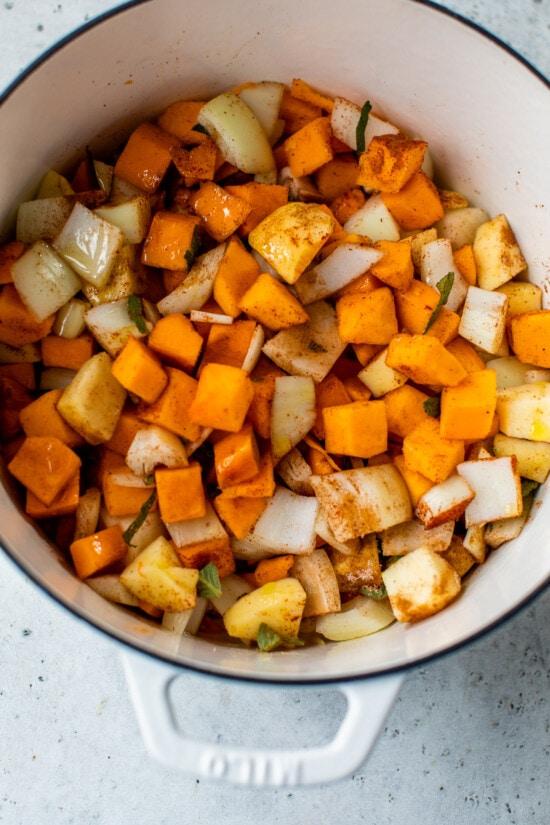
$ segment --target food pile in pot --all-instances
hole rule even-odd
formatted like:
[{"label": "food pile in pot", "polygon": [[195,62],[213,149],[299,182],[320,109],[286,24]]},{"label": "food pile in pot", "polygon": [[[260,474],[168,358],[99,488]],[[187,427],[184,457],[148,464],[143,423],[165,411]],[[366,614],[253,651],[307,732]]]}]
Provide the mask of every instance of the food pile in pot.
[{"label": "food pile in pot", "polygon": [[100,160],[89,151],[67,177],[48,170],[33,199],[19,204],[15,239],[0,248],[0,414],[5,462],[23,494],[24,506],[87,584],[105,598],[158,622],[168,631],[257,644],[262,651],[366,636],[394,622],[415,622],[441,610],[460,594],[464,576],[494,549],[519,535],[528,517],[536,490],[550,470],[550,311],[542,310],[541,289],[525,280],[527,265],[505,214],[490,215],[457,192],[438,189],[426,140],[410,137],[370,106],[324,94],[297,78],[288,86],[275,82],[245,83],[206,102],[180,100],[134,130],[116,157]]}]

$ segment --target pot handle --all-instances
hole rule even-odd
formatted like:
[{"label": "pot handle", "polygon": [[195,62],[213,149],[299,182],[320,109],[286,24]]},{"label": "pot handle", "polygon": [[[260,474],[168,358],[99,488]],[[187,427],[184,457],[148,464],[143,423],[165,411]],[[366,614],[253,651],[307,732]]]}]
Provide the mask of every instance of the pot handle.
[{"label": "pot handle", "polygon": [[[204,779],[222,779],[235,784],[254,786],[283,786],[313,784],[341,779],[354,771],[364,760],[373,746],[386,717],[396,698],[404,678],[401,673],[372,678],[362,681],[335,683],[330,687],[340,690],[347,700],[346,714],[333,740],[322,746],[298,750],[257,750],[199,742],[188,738],[178,728],[172,709],[168,692],[172,681],[186,672],[181,668],[156,661],[142,654],[125,651],[122,655],[127,680],[144,742],[151,755],[167,766]],[[304,689],[319,689],[319,685],[308,685]]]}]

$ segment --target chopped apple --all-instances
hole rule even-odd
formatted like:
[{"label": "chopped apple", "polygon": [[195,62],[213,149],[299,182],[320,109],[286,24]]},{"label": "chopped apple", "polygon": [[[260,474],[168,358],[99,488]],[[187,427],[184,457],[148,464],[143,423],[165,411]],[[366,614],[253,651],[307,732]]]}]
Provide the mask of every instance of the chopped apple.
[{"label": "chopped apple", "polygon": [[499,417],[500,430],[508,436],[537,441],[550,442],[550,384],[541,382],[514,387],[499,392],[497,399],[497,413]]},{"label": "chopped apple", "polygon": [[111,602],[128,606],[135,607],[139,606],[139,600],[122,583],[118,574],[105,574],[98,576],[88,578],[86,582],[91,588],[101,596]]},{"label": "chopped apple", "polygon": [[486,556],[485,525],[473,525],[467,529],[463,542],[463,545],[474,558],[478,564],[482,564],[485,560]]},{"label": "chopped apple", "polygon": [[233,637],[248,640],[256,640],[261,623],[266,624],[283,638],[295,638],[298,634],[303,611],[306,600],[306,594],[300,582],[294,578],[285,578],[265,585],[239,598],[224,614],[224,624],[228,634]]},{"label": "chopped apple", "polygon": [[431,551],[439,553],[443,552],[449,547],[454,531],[455,525],[453,520],[441,524],[428,530],[421,522],[415,520],[394,526],[384,531],[381,536],[382,544],[382,552],[384,556],[400,556],[413,551],[421,547],[425,547]]},{"label": "chopped apple", "polygon": [[529,370],[528,365],[523,364],[514,356],[509,356],[488,360],[486,363],[486,367],[495,371],[497,379],[497,390],[501,390],[521,385],[527,383],[527,374]]},{"label": "chopped apple", "polygon": [[341,612],[323,616],[317,619],[315,631],[331,641],[344,641],[363,637],[378,632],[391,624],[396,620],[388,600],[376,601],[368,597],[359,595],[342,606]]},{"label": "chopped apple", "polygon": [[123,572],[120,577],[122,584],[137,598],[147,602],[162,610],[178,612],[194,607],[196,600],[196,588],[199,574],[198,570],[181,567],[179,560],[171,544],[164,537],[159,537],[139,554]]},{"label": "chopped apple", "polygon": [[383,240],[396,241],[400,240],[400,231],[399,226],[384,203],[380,194],[370,197],[365,204],[348,219],[344,225],[345,232],[366,236],[374,242]]},{"label": "chopped apple", "polygon": [[511,437],[500,433],[495,436],[493,446],[495,457],[515,456],[517,463],[516,470],[519,475],[540,483],[544,483],[550,471],[550,443],[533,441]]},{"label": "chopped apple", "polygon": [[522,513],[523,505],[520,480],[515,470],[515,460],[509,457],[462,462],[457,467],[457,472],[464,479],[475,494],[474,498],[468,505],[465,512],[465,522],[467,528],[473,525],[486,523],[503,518],[512,518]]},{"label": "chopped apple", "polygon": [[459,328],[459,335],[487,352],[494,354],[498,353],[503,341],[506,321],[507,297],[503,294],[476,287],[470,286],[467,292]]},{"label": "chopped apple", "polygon": [[303,617],[319,616],[340,610],[341,604],[339,588],[334,569],[325,550],[320,548],[309,554],[297,557],[291,570],[292,576],[299,580],[306,593],[306,602],[303,613]]},{"label": "chopped apple", "polygon": [[192,519],[176,522],[166,524],[166,528],[175,546],[181,548],[199,542],[217,540],[226,538],[227,534],[223,526],[209,502],[206,502],[206,514],[199,518]]},{"label": "chopped apple", "polygon": [[439,612],[457,596],[461,589],[461,579],[456,570],[441,555],[426,548],[421,547],[400,558],[383,572],[383,578],[394,615],[401,622],[410,622],[422,619]]},{"label": "chopped apple", "polygon": [[275,379],[275,389],[272,403],[271,422],[271,439],[273,459],[275,463],[287,453],[308,434],[316,420],[316,401],[315,386],[312,378],[297,376],[283,376]]},{"label": "chopped apple", "polygon": [[507,295],[508,301],[507,319],[529,312],[538,311],[542,310],[542,291],[540,287],[532,283],[521,281],[510,281],[497,288],[497,292]]},{"label": "chopped apple", "polygon": [[426,528],[433,528],[450,521],[455,521],[461,517],[469,503],[474,498],[474,493],[464,479],[455,474],[451,476],[443,482],[433,486],[419,498],[416,508],[416,514]]},{"label": "chopped apple", "polygon": [[451,243],[453,249],[458,249],[464,246],[473,244],[476,232],[480,225],[488,220],[489,216],[485,210],[473,207],[465,207],[446,211],[442,219],[437,223],[436,228],[439,235],[444,238],[448,239]]}]

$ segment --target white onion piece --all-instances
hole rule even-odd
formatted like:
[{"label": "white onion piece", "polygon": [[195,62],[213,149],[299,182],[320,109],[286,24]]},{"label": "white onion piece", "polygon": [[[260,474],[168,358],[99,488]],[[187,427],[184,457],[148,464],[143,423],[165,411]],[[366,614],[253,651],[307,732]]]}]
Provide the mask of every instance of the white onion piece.
[{"label": "white onion piece", "polygon": [[74,538],[75,540],[92,535],[96,531],[100,515],[101,499],[101,492],[96,488],[90,488],[80,497],[75,516],[76,521]]},{"label": "white onion piece", "polygon": [[[158,511],[150,511],[146,517],[143,523],[135,533],[128,548],[126,559],[126,565],[130,564],[139,554],[144,549],[161,536],[165,536],[165,529],[159,515]],[[102,508],[100,515],[100,523],[107,528],[118,524],[124,532],[135,519],[135,516],[121,517],[110,516],[106,508]]]},{"label": "white onion piece", "polygon": [[122,584],[118,575],[114,574],[107,574],[86,579],[86,583],[101,596],[111,602],[133,607],[137,607],[139,603],[137,598]]},{"label": "white onion piece", "polygon": [[302,304],[306,305],[329,296],[341,289],[367,271],[382,257],[382,253],[374,248],[357,244],[347,243],[340,245],[320,263],[310,270],[304,273],[295,284],[296,292]]},{"label": "white onion piece", "polygon": [[198,116],[199,123],[205,128],[216,143],[225,159],[243,172],[251,174],[267,172],[276,167],[269,141],[259,121],[253,112],[239,96],[232,93],[223,93],[202,106]]},{"label": "white onion piece", "polygon": [[240,97],[252,111],[261,125],[270,142],[277,127],[279,116],[279,112],[284,91],[284,84],[276,82],[264,81],[246,87],[239,92]]},{"label": "white onion piece", "polygon": [[95,209],[95,214],[117,227],[122,231],[127,242],[131,244],[137,244],[143,241],[147,233],[151,217],[151,208],[150,201],[145,195],[140,195],[119,204],[109,204]]},{"label": "white onion piece", "polygon": [[353,555],[358,553],[360,549],[360,542],[358,538],[353,538],[344,542],[338,541],[331,529],[325,512],[322,507],[319,507],[315,525],[316,534],[331,547],[346,555]]},{"label": "white onion piece", "polygon": [[102,191],[104,191],[109,198],[111,192],[113,182],[114,168],[113,166],[98,160],[94,160],[93,163],[97,180]]},{"label": "white onion piece", "polygon": [[16,239],[26,244],[30,244],[42,239],[50,240],[56,236],[67,220],[72,210],[72,200],[66,197],[57,197],[53,198],[45,198],[20,204],[17,216]]},{"label": "white onion piece", "polygon": [[92,211],[77,202],[64,226],[54,240],[53,245],[57,251],[83,279],[100,288],[106,284],[112,271],[117,254],[125,242],[124,234],[119,228],[101,218]]},{"label": "white onion piece", "polygon": [[344,605],[341,612],[323,616],[318,619],[316,625],[317,632],[332,641],[344,641],[369,635],[383,629],[395,621],[395,617],[387,600],[377,601],[364,596],[358,596]]},{"label": "white onion piece", "polygon": [[277,464],[277,473],[289,489],[298,494],[303,495],[312,495],[313,491],[310,481],[312,474],[311,468],[298,449],[294,448]]},{"label": "white onion piece", "polygon": [[192,310],[198,310],[208,301],[212,294],[215,279],[225,251],[226,244],[224,242],[198,258],[183,282],[157,304],[158,309],[162,315],[174,313],[188,313]]},{"label": "white onion piece", "polygon": [[316,399],[315,386],[312,378],[299,376],[284,376],[275,378],[275,389],[272,403],[271,422],[271,439],[273,458],[276,462],[304,438],[313,426],[316,419]]},{"label": "white onion piece", "polygon": [[273,552],[267,547],[255,540],[251,540],[250,534],[243,539],[231,539],[231,546],[233,554],[236,558],[250,562],[256,562],[272,556]]},{"label": "white onion piece", "polygon": [[265,334],[262,326],[259,323],[255,328],[246,354],[242,364],[242,369],[249,374],[253,371],[259,360],[265,340]]},{"label": "white onion piece", "polygon": [[[334,136],[357,152],[357,138],[356,131],[361,112],[361,107],[341,97],[336,97],[331,115],[331,126]],[[365,148],[368,146],[373,137],[388,134],[397,134],[400,130],[395,126],[370,112],[364,134]]]},{"label": "white onion piece", "polygon": [[[129,337],[142,338],[146,333],[140,332],[128,313],[128,301],[126,297],[117,301],[98,305],[88,310],[85,317],[88,328],[100,344],[114,358],[123,348]],[[149,331],[152,326],[147,322]]]},{"label": "white onion piece", "polygon": [[191,635],[195,635],[198,631],[205,614],[208,605],[208,601],[206,598],[198,596],[196,602],[195,607],[191,609],[191,613],[185,629],[185,632]]},{"label": "white onion piece", "polygon": [[132,472],[138,476],[147,476],[159,465],[169,468],[187,466],[188,462],[185,448],[179,438],[174,434],[160,427],[153,425],[138,431],[134,437],[126,455],[126,463]]},{"label": "white onion piece", "polygon": [[206,513],[204,517],[184,521],[171,523],[166,525],[169,534],[176,547],[184,547],[197,542],[221,539],[225,538],[227,534],[211,505],[207,501],[206,508]]},{"label": "white onion piece", "polygon": [[380,194],[370,197],[362,207],[349,218],[344,225],[345,232],[367,236],[373,241],[387,240],[397,242],[400,238],[400,231],[399,226],[384,203]]},{"label": "white onion piece", "polygon": [[64,368],[53,367],[44,369],[41,374],[39,386],[41,390],[63,389],[70,385],[77,371]]},{"label": "white onion piece", "polygon": [[290,167],[286,166],[281,169],[278,174],[278,183],[287,187],[289,191],[289,199],[292,200],[306,202],[317,202],[322,200],[321,194],[309,176],[295,176],[291,171]]},{"label": "white onion piece", "polygon": [[186,629],[194,609],[193,607],[180,612],[173,612],[165,611],[163,615],[161,624],[164,629],[178,636],[182,636]]},{"label": "white onion piece", "polygon": [[81,335],[84,330],[86,325],[85,318],[86,312],[90,308],[88,303],[74,297],[58,310],[53,329],[54,333],[59,336],[68,339],[72,339]]},{"label": "white onion piece", "polygon": [[285,488],[277,487],[274,496],[269,500],[265,509],[249,534],[250,541],[271,550],[271,554],[298,554],[311,552],[315,547],[315,524],[319,505],[315,497],[299,496]]},{"label": "white onion piece", "polygon": [[68,180],[62,175],[54,170],[49,170],[44,176],[41,181],[35,196],[35,200],[40,199],[47,199],[74,195],[74,191]]},{"label": "white onion piece", "polygon": [[233,317],[224,314],[195,310],[191,310],[190,317],[191,322],[196,323],[205,323],[227,325],[231,325],[234,321]]},{"label": "white onion piece", "polygon": [[11,267],[13,282],[23,302],[40,322],[58,310],[81,289],[80,280],[60,256],[45,241],[37,241]]},{"label": "white onion piece", "polygon": [[113,174],[110,199],[111,203],[121,203],[129,200],[137,196],[143,196],[143,191],[136,187],[132,184]]},{"label": "white onion piece", "polygon": [[221,580],[222,593],[219,597],[209,598],[212,605],[222,617],[232,605],[242,596],[250,592],[252,588],[248,582],[238,575],[232,574]]},{"label": "white onion piece", "polygon": [[451,271],[454,275],[452,288],[449,294],[445,305],[448,310],[457,311],[464,302],[468,288],[468,284],[455,265],[450,240],[440,238],[426,244],[422,247],[420,255],[420,267],[421,279],[430,286],[437,288],[437,284]]}]

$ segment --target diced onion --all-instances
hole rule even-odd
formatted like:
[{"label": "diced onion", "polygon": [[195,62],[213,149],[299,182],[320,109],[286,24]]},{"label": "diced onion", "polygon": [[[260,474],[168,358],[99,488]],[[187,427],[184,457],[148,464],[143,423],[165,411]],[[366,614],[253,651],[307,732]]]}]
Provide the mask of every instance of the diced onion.
[{"label": "diced onion", "polygon": [[26,244],[31,244],[40,239],[50,240],[56,236],[67,220],[72,210],[72,201],[66,197],[55,197],[26,202],[19,206],[17,218],[16,239]]},{"label": "diced onion", "polygon": [[40,322],[58,310],[81,289],[81,282],[70,267],[45,241],[38,241],[23,254],[11,267],[14,284],[22,300]]},{"label": "diced onion", "polygon": [[67,221],[53,242],[53,246],[59,253],[82,278],[98,287],[104,286],[109,279],[117,254],[123,245],[125,239],[122,231],[81,204],[76,202]]},{"label": "diced onion", "polygon": [[84,330],[86,325],[85,316],[87,311],[90,307],[86,302],[76,298],[73,298],[58,310],[53,329],[54,333],[59,336],[68,339],[73,339],[81,335]]},{"label": "diced onion", "polygon": [[183,282],[157,304],[158,308],[162,315],[174,313],[188,313],[192,310],[198,310],[208,301],[212,294],[215,279],[225,251],[225,243],[223,243],[198,258]]},{"label": "diced onion", "polygon": [[190,317],[191,322],[196,323],[205,323],[227,325],[231,325],[234,320],[232,316],[216,313],[197,310],[191,310]]}]

